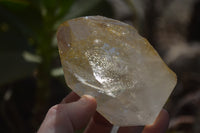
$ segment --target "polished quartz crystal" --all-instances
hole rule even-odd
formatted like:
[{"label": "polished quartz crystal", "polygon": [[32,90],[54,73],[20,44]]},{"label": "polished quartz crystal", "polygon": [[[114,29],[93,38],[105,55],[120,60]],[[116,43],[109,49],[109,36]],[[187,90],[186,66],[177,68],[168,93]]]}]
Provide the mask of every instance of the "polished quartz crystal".
[{"label": "polished quartz crystal", "polygon": [[128,126],[152,124],[162,108],[173,89],[176,83],[176,74],[170,70],[147,40],[138,34],[138,32],[131,26],[122,22],[104,17],[98,16],[90,16],[88,17],[83,17],[69,20],[60,25],[57,32],[57,37],[60,56],[66,82],[69,87],[80,96],[87,94],[94,96],[97,101],[97,111],[113,124],[120,126]]}]

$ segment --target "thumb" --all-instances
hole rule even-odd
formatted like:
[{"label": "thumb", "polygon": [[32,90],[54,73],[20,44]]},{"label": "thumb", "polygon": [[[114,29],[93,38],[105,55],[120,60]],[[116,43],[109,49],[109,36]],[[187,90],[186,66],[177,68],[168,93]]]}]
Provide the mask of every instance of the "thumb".
[{"label": "thumb", "polygon": [[70,103],[66,104],[60,104],[56,105],[49,109],[49,110],[38,132],[39,133],[64,133],[68,132],[69,133],[73,133],[75,129],[78,129],[86,125],[95,112],[96,108],[96,101],[93,97],[88,95],[84,95],[81,99],[75,102]]}]

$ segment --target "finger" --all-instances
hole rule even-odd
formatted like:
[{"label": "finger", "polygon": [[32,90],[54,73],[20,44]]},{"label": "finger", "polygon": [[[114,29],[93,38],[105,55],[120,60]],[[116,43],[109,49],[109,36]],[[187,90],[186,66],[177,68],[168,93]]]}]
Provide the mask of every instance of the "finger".
[{"label": "finger", "polygon": [[101,115],[97,112],[96,112],[94,116],[91,120],[89,124],[84,133],[94,133],[95,130],[95,133],[110,133],[110,132],[112,128],[112,124],[109,123],[111,122],[109,122]]},{"label": "finger", "polygon": [[120,127],[118,133],[141,133],[144,127],[145,126],[133,126],[129,127]]},{"label": "finger", "polygon": [[66,96],[61,102],[62,104],[67,103],[74,102],[80,99],[80,95],[79,97],[75,92],[72,92]]},{"label": "finger", "polygon": [[145,127],[142,133],[165,133],[167,131],[169,123],[169,115],[167,111],[163,109],[158,116],[153,125],[145,126]]},{"label": "finger", "polygon": [[86,125],[95,112],[96,108],[96,101],[93,97],[84,95],[80,100],[79,100],[75,102],[67,104],[60,104],[56,105],[49,110],[44,121],[41,126],[38,132],[39,133],[63,133],[73,133],[75,129],[79,129]]}]

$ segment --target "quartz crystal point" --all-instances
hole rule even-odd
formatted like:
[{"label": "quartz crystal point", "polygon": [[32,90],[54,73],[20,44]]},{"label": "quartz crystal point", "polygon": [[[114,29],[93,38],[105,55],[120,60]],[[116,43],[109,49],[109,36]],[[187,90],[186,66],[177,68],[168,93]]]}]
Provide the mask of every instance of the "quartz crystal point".
[{"label": "quartz crystal point", "polygon": [[104,17],[98,16],[90,16],[88,17],[83,17],[69,20],[60,25],[57,32],[57,37],[60,56],[66,82],[69,87],[80,96],[87,94],[94,96],[97,101],[97,111],[113,124],[120,126],[128,126],[152,124],[162,108],[173,89],[176,83],[176,74],[170,70],[147,40],[138,34],[138,32],[131,26],[122,22]]}]

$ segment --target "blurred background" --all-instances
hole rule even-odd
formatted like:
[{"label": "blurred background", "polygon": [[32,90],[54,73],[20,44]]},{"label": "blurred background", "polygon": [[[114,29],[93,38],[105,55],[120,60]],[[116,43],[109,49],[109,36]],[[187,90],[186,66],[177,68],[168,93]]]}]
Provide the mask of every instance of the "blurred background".
[{"label": "blurred background", "polygon": [[27,133],[36,132],[46,113],[51,106],[60,102],[64,96],[68,94],[70,90],[65,83],[59,58],[57,44],[55,36],[58,25],[68,19],[88,15],[100,15],[116,19],[127,23],[134,26],[140,34],[147,38],[171,69],[176,72],[178,79],[177,86],[168,100],[165,107],[169,112],[171,117],[168,133],[200,133],[200,0],[0,0],[0,133]]}]

